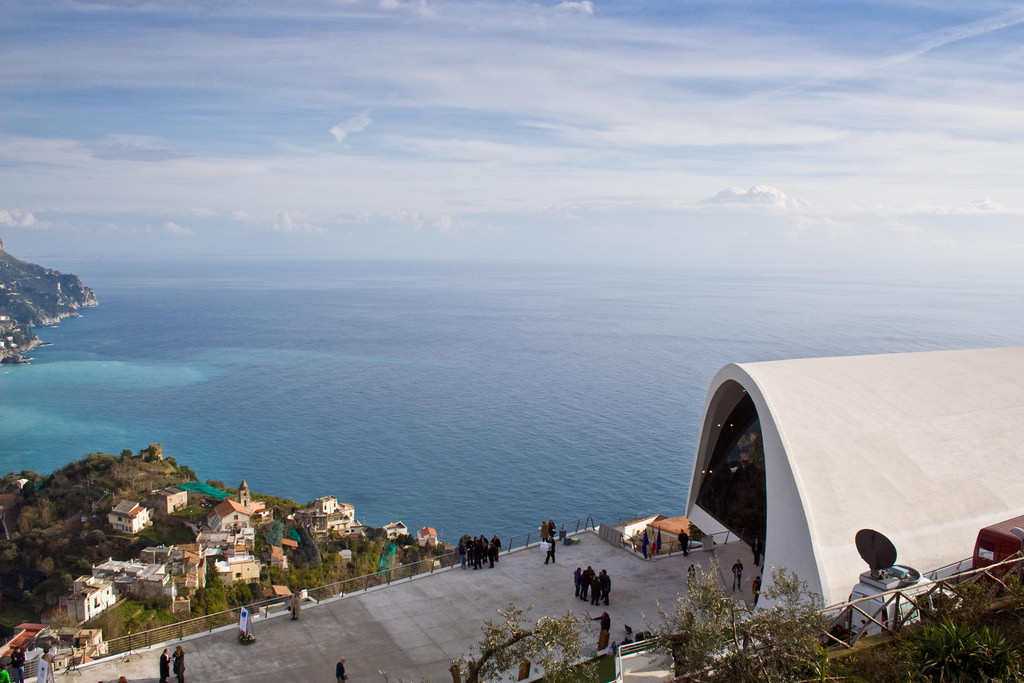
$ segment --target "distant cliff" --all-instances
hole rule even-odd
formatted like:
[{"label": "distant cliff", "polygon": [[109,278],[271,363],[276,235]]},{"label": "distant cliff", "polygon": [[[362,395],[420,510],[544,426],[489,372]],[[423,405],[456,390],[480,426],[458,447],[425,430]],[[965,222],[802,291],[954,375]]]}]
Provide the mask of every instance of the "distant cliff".
[{"label": "distant cliff", "polygon": [[78,308],[97,305],[97,300],[92,289],[84,286],[80,278],[16,259],[5,251],[0,240],[0,359],[13,359],[18,355],[42,343],[29,328],[55,324],[62,318],[78,316]]}]

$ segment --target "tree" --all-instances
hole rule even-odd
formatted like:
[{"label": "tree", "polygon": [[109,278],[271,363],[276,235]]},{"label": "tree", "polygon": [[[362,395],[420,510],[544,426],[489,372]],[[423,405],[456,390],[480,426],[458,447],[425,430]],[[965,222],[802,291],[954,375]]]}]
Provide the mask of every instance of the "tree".
[{"label": "tree", "polygon": [[583,620],[571,612],[560,618],[542,617],[531,625],[524,617],[533,607],[522,610],[511,604],[498,612],[502,620],[497,623],[487,620],[484,626],[484,637],[469,654],[453,662],[450,667],[453,683],[476,683],[481,680],[491,680],[519,666],[524,657],[543,669],[546,681],[550,683],[566,679],[570,671],[579,662],[584,650],[585,633]]},{"label": "tree", "polygon": [[771,568],[772,585],[761,594],[767,608],[751,609],[727,591],[720,582],[717,563],[713,562],[708,570],[690,579],[688,594],[677,599],[670,612],[659,605],[661,622],[655,629],[660,648],[672,656],[677,681],[697,681],[710,679],[736,681],[799,681],[815,674],[822,661],[818,637],[826,625],[821,612],[821,598],[793,573],[783,568]]}]

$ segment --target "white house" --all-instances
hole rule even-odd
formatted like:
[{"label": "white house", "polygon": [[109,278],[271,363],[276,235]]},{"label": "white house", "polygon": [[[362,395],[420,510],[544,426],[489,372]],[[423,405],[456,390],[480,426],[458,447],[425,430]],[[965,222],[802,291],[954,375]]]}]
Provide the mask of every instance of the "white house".
[{"label": "white house", "polygon": [[250,527],[250,509],[231,499],[225,499],[210,512],[207,518],[207,524],[212,531],[233,530]]},{"label": "white house", "polygon": [[294,519],[313,533],[320,534],[335,532],[345,534],[352,533],[358,524],[355,520],[353,506],[339,501],[333,496],[324,496],[311,501],[304,509],[297,511],[294,515]]},{"label": "white house", "polygon": [[385,532],[388,539],[393,539],[401,535],[408,535],[409,531],[406,525],[400,521],[398,521],[384,526],[383,529]]},{"label": "white house", "polygon": [[122,500],[108,514],[108,521],[113,529],[134,534],[144,528],[152,525],[151,510],[134,501]]},{"label": "white house", "polygon": [[100,577],[86,575],[76,579],[70,594],[60,597],[60,605],[66,609],[69,616],[79,622],[83,622],[93,618],[114,604],[118,598],[113,582]]}]

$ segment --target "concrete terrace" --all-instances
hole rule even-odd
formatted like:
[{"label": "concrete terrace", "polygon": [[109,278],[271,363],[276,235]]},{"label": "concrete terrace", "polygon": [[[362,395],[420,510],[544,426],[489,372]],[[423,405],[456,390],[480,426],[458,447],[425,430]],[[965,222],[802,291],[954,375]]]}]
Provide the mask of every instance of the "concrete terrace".
[{"label": "concrete terrace", "polygon": [[[535,606],[528,616],[535,620],[545,615],[559,616],[569,612],[596,617],[606,608],[612,620],[611,640],[622,641],[627,623],[636,631],[657,620],[657,600],[669,605],[684,588],[689,564],[707,565],[712,554],[698,551],[684,557],[679,553],[650,562],[603,541],[593,531],[577,534],[580,544],[558,546],[556,565],[544,565],[544,555],[536,546],[503,554],[493,569],[472,570],[455,567],[315,604],[307,602],[299,621],[291,621],[286,611],[258,618],[253,626],[258,640],[252,645],[238,644],[236,626],[164,644],[172,650],[179,643],[186,652],[186,681],[226,683],[259,680],[332,680],[335,662],[344,655],[350,680],[381,680],[385,671],[392,681],[450,680],[449,663],[467,653],[482,636],[483,620],[497,618],[496,610],[513,603],[518,607]],[[157,683],[158,659],[163,647],[157,646],[131,655],[126,662],[121,655],[81,667],[83,681],[116,681],[121,674],[134,683]],[[574,597],[573,570],[588,566],[607,570],[613,581],[609,607],[593,606]],[[743,597],[750,600],[750,582],[757,572],[747,545],[733,543],[716,547],[721,570],[731,580],[729,569],[738,556],[746,566]],[[596,652],[597,622],[591,624]]]}]

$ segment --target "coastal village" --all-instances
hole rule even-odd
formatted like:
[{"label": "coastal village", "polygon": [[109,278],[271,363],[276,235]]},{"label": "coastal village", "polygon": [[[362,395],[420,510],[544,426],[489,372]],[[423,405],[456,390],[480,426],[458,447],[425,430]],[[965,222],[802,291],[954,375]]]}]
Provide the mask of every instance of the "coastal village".
[{"label": "coastal village", "polygon": [[[276,600],[289,605],[294,592],[305,595],[290,571],[292,564],[309,565],[309,550],[348,545],[336,552],[338,565],[349,565],[353,558],[352,546],[367,540],[368,533],[384,543],[436,552],[445,550],[432,526],[421,528],[414,539],[400,520],[377,529],[365,527],[357,520],[355,508],[331,495],[319,497],[300,507],[278,505],[255,499],[244,479],[233,494],[206,482],[186,481],[155,489],[137,498],[107,498],[109,507],[93,504],[93,514],[84,514],[76,521],[91,540],[110,534],[131,542],[137,553],[123,559],[108,558],[91,564],[91,570],[72,579],[69,587],[34,621],[13,625],[10,639],[0,649],[0,657],[31,643],[37,657],[42,643],[55,644],[64,667],[107,655],[103,617],[127,600],[160,607],[178,620],[196,614],[195,596],[210,592],[214,581],[227,590],[241,588],[243,601]],[[8,543],[17,530],[14,517],[37,483],[9,475],[0,494],[0,529]],[[164,461],[161,445],[153,444],[136,454],[123,453],[113,467],[150,464],[159,467]],[[162,543],[140,547],[139,539],[152,537],[156,525],[163,537],[190,538],[191,542]],[[6,589],[0,610],[11,603]],[[11,582],[7,572],[4,588]]]}]

